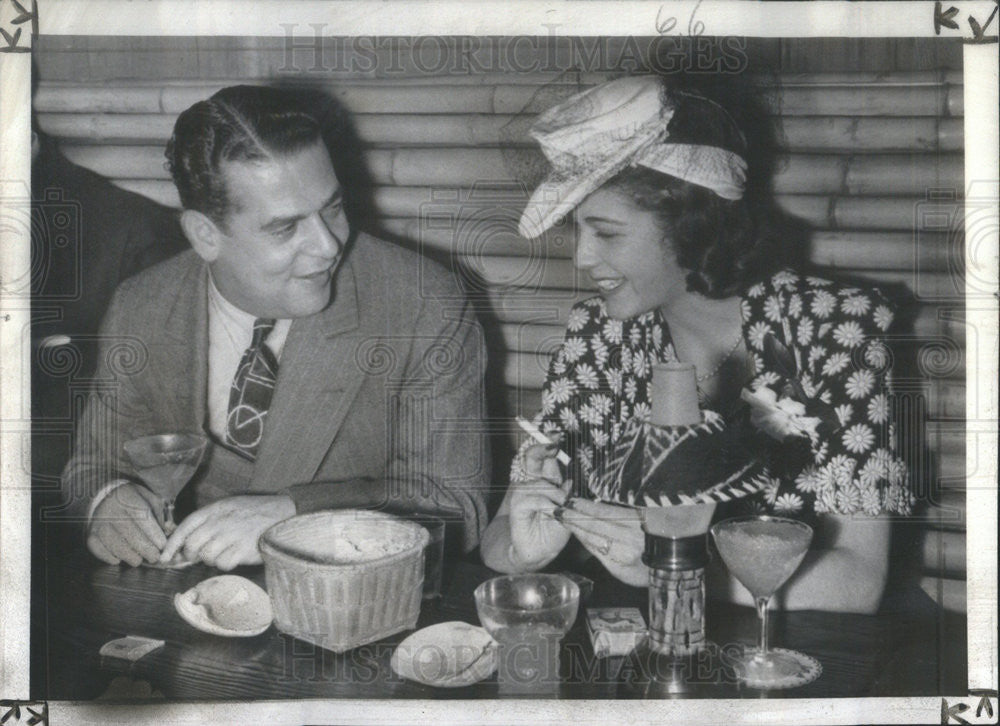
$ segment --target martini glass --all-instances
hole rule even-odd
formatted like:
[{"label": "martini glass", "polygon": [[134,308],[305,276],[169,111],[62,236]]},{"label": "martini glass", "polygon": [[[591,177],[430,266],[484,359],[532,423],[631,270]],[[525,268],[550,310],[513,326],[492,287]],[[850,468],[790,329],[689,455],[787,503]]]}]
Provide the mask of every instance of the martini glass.
[{"label": "martini glass", "polygon": [[769,600],[799,566],[809,548],[814,533],[810,526],[792,519],[760,515],[732,518],[718,523],[710,529],[723,560],[730,571],[750,592],[754,598],[760,624],[759,644],[757,648],[748,648],[734,664],[738,678],[749,686],[764,689],[789,688],[813,681],[823,669],[814,658],[796,651],[768,646],[767,619]]},{"label": "martini glass", "polygon": [[128,441],[124,445],[125,452],[146,486],[164,500],[162,516],[164,532],[168,535],[175,531],[174,512],[175,499],[194,474],[200,464],[208,442],[204,435],[193,433],[167,433],[146,436]]}]

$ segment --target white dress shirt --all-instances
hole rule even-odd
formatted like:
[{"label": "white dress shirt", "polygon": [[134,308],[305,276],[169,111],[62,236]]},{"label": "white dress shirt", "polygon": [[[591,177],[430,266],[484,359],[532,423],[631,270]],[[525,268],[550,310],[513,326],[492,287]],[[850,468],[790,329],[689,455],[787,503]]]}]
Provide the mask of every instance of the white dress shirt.
[{"label": "white dress shirt", "polygon": [[[253,328],[256,318],[230,303],[218,290],[210,276],[208,308],[208,429],[218,440],[225,441],[227,425],[230,390],[241,359],[252,340]],[[265,342],[279,361],[291,324],[291,319],[279,319]]]},{"label": "white dress shirt", "polygon": [[[255,317],[232,304],[219,292],[210,273],[208,291],[208,382],[207,389],[208,430],[220,441],[226,441],[226,436],[230,391],[237,369],[245,351],[251,345]],[[291,319],[278,319],[265,342],[279,361],[291,324]],[[88,509],[88,521],[92,516],[98,505],[120,485],[131,482],[125,479],[116,479],[109,482],[95,495]]]}]

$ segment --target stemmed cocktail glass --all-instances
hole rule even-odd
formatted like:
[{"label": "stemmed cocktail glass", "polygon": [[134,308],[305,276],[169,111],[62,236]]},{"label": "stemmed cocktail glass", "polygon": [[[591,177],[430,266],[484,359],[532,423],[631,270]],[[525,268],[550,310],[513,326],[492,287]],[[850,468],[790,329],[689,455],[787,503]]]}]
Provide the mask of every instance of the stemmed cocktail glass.
[{"label": "stemmed cocktail glass", "polygon": [[768,605],[771,597],[799,566],[810,546],[814,530],[809,525],[787,518],[760,515],[733,518],[718,523],[710,529],[717,547],[730,572],[748,589],[754,598],[760,623],[759,646],[755,649],[747,649],[735,663],[738,678],[751,687],[767,689],[789,688],[813,681],[823,669],[814,658],[793,650],[768,647]]},{"label": "stemmed cocktail glass", "polygon": [[177,496],[194,474],[200,464],[208,443],[207,436],[195,433],[168,433],[146,436],[128,441],[124,445],[124,450],[135,468],[137,473],[149,489],[163,499],[162,515],[164,532],[169,535],[177,528],[174,519],[174,504]]}]

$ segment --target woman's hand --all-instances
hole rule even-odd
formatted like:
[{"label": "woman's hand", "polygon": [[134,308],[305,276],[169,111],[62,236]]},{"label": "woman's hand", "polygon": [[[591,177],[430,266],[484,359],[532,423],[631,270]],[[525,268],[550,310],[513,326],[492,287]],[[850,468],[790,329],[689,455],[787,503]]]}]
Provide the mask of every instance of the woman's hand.
[{"label": "woman's hand", "polygon": [[645,537],[639,512],[636,508],[574,498],[559,513],[560,519],[591,553],[598,558],[615,577],[627,584],[640,587],[648,585],[648,568],[640,560],[645,547]]},{"label": "woman's hand", "polygon": [[542,567],[557,556],[570,539],[570,533],[554,516],[555,511],[566,499],[569,482],[559,486],[561,476],[553,447],[535,445],[528,448],[524,454],[525,481],[512,482],[509,494],[509,515],[512,552],[511,560],[526,570],[533,570]]},{"label": "woman's hand", "polygon": [[564,490],[544,480],[532,480],[512,484],[513,489],[510,504],[510,524],[513,561],[522,565],[524,569],[533,570],[542,567],[557,556],[569,541],[571,534],[554,516],[555,511],[564,501],[566,494]]}]

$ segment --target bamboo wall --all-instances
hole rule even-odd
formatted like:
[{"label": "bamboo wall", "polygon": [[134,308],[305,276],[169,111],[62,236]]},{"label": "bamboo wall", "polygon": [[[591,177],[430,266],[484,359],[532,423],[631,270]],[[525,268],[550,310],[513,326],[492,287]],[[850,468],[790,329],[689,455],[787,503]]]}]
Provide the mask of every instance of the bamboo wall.
[{"label": "bamboo wall", "polygon": [[[107,176],[119,185],[173,206],[179,202],[163,165],[163,148],[177,113],[230,83],[295,78],[327,89],[351,111],[372,182],[373,226],[453,264],[481,308],[492,348],[494,410],[500,435],[495,451],[502,461],[509,455],[510,416],[535,412],[549,354],[558,345],[569,306],[594,291],[573,269],[570,232],[531,244],[516,235],[516,221],[527,192],[517,182],[517,159],[531,158],[531,144],[524,132],[532,115],[557,99],[621,72],[624,41],[542,40],[520,57],[521,73],[485,61],[505,43],[504,39],[479,39],[476,51],[466,58],[462,39],[437,39],[434,67],[410,43],[368,54],[337,38],[288,53],[280,39],[42,39],[37,45],[38,88],[34,102],[41,129],[58,138],[68,158]],[[932,41],[750,41],[742,49],[748,72],[773,82],[785,149],[774,184],[781,207],[813,228],[808,260],[822,273],[871,279],[910,300],[914,330],[896,343],[898,360],[909,360],[897,381],[927,446],[910,454],[926,507],[911,545],[920,552],[924,588],[948,609],[965,609],[965,371],[962,350],[974,329],[967,326],[955,196],[963,187],[962,82],[959,47]]]}]

